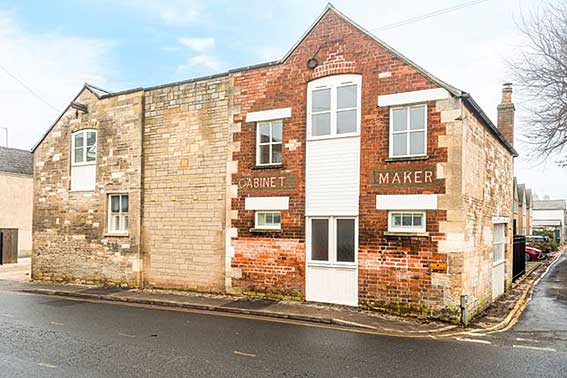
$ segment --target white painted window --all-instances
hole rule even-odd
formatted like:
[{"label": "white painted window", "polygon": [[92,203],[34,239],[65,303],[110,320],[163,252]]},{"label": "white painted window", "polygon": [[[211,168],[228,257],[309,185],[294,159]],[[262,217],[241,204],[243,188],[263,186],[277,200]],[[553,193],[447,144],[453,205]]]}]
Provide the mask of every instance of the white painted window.
[{"label": "white painted window", "polygon": [[361,75],[338,75],[326,77],[312,81],[308,84],[307,107],[307,130],[309,139],[320,139],[332,137],[358,135],[360,131]]},{"label": "white painted window", "polygon": [[260,229],[281,229],[281,212],[275,212],[257,211],[255,214],[255,228]]},{"label": "white painted window", "polygon": [[127,194],[110,194],[108,197],[108,229],[109,233],[127,233],[129,224],[128,210],[129,206],[129,199]]},{"label": "white painted window", "polygon": [[427,152],[427,105],[419,105],[415,106],[390,108],[390,157],[403,157],[424,156]]},{"label": "white painted window", "polygon": [[308,219],[308,234],[309,262],[334,265],[351,265],[356,263],[356,253],[358,240],[357,229],[357,219],[353,217],[313,217]]},{"label": "white painted window", "polygon": [[388,216],[389,216],[388,223],[388,231],[393,232],[426,232],[426,216],[425,212],[413,212],[391,211]]},{"label": "white painted window", "polygon": [[275,120],[277,121],[261,122],[257,123],[257,165],[261,166],[272,165],[277,165],[282,163],[282,134],[283,124],[281,120]]},{"label": "white painted window", "polygon": [[494,231],[493,229],[494,234],[493,237],[494,241],[493,262],[495,266],[503,262],[505,258],[504,256],[505,236],[505,224],[501,223],[499,224],[494,224]]},{"label": "white painted window", "polygon": [[76,132],[72,134],[71,147],[71,191],[91,191],[95,189],[96,179],[96,166],[97,144],[97,130],[85,129]]}]

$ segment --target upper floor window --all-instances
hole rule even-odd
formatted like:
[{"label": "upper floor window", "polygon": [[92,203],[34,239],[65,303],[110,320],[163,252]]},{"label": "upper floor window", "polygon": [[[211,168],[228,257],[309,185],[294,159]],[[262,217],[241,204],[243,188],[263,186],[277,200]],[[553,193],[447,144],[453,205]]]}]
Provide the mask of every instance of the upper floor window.
[{"label": "upper floor window", "polygon": [[277,165],[282,163],[282,132],[283,124],[281,120],[276,121],[262,122],[257,123],[257,158],[256,156],[257,165]]},{"label": "upper floor window", "polygon": [[326,77],[312,81],[308,84],[307,107],[307,130],[309,139],[317,139],[341,136],[358,135],[360,128],[361,75],[338,75]]},{"label": "upper floor window", "polygon": [[390,157],[405,157],[422,156],[426,155],[427,147],[426,141],[427,127],[427,105],[418,105],[416,106],[397,107],[390,109]]},{"label": "upper floor window", "polygon": [[97,142],[97,131],[90,129],[78,131],[72,134],[71,141],[71,191],[91,191],[95,189],[96,181],[96,164]]}]

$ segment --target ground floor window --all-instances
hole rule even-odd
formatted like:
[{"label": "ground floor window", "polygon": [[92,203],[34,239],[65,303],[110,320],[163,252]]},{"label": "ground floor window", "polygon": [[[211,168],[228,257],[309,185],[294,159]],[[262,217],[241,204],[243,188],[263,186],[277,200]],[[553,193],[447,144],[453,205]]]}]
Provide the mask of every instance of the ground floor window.
[{"label": "ground floor window", "polygon": [[410,212],[392,211],[389,212],[388,227],[388,231],[393,232],[426,232],[426,217],[425,212]]},{"label": "ground floor window", "polygon": [[493,229],[494,234],[493,238],[494,242],[493,261],[495,265],[500,263],[504,261],[505,257],[504,256],[505,234],[505,224],[494,224],[494,231]]},{"label": "ground floor window", "polygon": [[310,261],[333,264],[356,263],[357,235],[357,219],[349,217],[317,217],[308,219],[308,230]]},{"label": "ground floor window", "polygon": [[255,228],[260,229],[281,229],[281,213],[277,211],[276,212],[272,211],[268,212],[264,211],[257,211],[255,214]]},{"label": "ground floor window", "polygon": [[107,197],[109,198],[109,203],[108,207],[109,211],[108,222],[108,231],[111,233],[127,233],[129,220],[128,215],[129,202],[127,194],[111,194]]}]

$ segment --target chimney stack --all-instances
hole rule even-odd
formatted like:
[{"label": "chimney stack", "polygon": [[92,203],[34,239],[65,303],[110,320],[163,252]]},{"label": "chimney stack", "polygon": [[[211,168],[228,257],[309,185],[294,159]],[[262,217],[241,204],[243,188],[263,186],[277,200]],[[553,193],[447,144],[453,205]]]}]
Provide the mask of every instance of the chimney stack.
[{"label": "chimney stack", "polygon": [[497,108],[498,113],[497,126],[500,132],[511,145],[515,144],[514,143],[514,119],[515,109],[514,105],[512,101],[512,83],[503,83],[502,96],[501,104]]}]

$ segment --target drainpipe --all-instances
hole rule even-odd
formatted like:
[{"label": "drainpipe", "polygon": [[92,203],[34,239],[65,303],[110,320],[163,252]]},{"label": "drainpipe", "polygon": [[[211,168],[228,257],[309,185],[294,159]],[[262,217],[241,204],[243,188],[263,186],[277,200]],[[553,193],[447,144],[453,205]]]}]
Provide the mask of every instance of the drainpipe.
[{"label": "drainpipe", "polygon": [[466,295],[461,295],[460,300],[461,320],[461,324],[466,327],[468,324],[467,312],[467,308],[468,296]]}]

